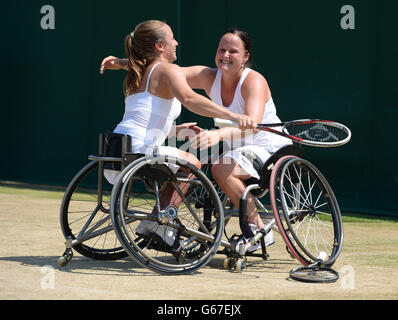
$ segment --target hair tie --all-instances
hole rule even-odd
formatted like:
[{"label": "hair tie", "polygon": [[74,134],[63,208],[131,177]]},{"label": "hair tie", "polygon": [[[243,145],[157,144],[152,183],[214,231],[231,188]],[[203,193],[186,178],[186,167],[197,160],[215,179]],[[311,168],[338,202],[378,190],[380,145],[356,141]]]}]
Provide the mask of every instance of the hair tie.
[{"label": "hair tie", "polygon": [[134,39],[134,32],[133,32],[130,34],[132,39],[133,37]]}]

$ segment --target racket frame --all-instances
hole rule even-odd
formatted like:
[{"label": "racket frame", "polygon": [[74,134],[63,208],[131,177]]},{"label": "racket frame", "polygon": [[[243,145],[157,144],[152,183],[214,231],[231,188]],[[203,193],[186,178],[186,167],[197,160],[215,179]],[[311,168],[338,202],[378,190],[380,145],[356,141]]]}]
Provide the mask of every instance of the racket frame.
[{"label": "racket frame", "polygon": [[[336,147],[341,146],[347,143],[351,140],[352,134],[349,128],[344,125],[340,123],[328,120],[312,119],[300,119],[302,120],[297,120],[286,122],[266,124],[257,124],[257,129],[273,133],[292,140],[296,142],[304,145],[320,147]],[[347,133],[347,137],[342,140],[334,142],[329,142],[313,141],[305,139],[289,134],[286,128],[291,125],[297,123],[306,124],[313,123],[317,123],[324,124],[329,126],[333,126],[342,130]],[[214,122],[216,127],[237,127],[237,123],[227,120],[219,119],[215,119]],[[281,130],[273,129],[278,127],[282,127]]]}]

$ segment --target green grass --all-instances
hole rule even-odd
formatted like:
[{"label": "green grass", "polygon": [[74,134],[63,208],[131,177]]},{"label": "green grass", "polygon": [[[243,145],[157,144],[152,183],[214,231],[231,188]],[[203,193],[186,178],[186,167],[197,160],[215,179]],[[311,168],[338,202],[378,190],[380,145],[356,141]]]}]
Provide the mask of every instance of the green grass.
[{"label": "green grass", "polygon": [[343,223],[354,222],[362,222],[366,223],[373,222],[382,222],[380,221],[387,222],[398,223],[398,218],[391,217],[385,216],[380,216],[367,214],[351,213],[342,213],[343,221]]},{"label": "green grass", "polygon": [[[25,196],[40,199],[49,199],[62,200],[66,187],[51,186],[30,184],[20,183],[16,182],[0,181],[0,194],[5,194]],[[365,214],[353,213],[346,213],[342,213],[343,217],[343,223],[355,222],[356,223],[365,222],[363,223],[373,222],[377,222],[386,221],[394,223],[398,223],[398,218]],[[83,198],[88,196],[82,195]]]}]

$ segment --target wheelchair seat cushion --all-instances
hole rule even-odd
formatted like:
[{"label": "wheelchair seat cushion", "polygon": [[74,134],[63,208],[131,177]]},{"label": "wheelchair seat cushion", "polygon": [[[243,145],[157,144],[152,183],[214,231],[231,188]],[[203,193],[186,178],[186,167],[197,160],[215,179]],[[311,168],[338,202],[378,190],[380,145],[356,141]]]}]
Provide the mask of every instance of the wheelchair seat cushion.
[{"label": "wheelchair seat cushion", "polygon": [[272,154],[268,152],[265,148],[255,145],[247,145],[231,150],[227,151],[223,156],[223,158],[230,158],[243,169],[243,171],[253,178],[260,178],[259,174],[259,170],[262,166],[264,162],[265,162],[270,158]]}]

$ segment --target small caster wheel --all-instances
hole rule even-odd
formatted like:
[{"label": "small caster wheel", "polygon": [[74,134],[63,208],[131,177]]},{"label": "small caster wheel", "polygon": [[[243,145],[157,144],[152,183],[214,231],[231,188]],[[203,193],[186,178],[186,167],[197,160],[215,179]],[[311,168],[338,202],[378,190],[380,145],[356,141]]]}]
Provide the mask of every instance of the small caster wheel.
[{"label": "small caster wheel", "polygon": [[235,266],[235,270],[237,273],[241,273],[243,271],[244,265],[245,264],[243,259],[238,259],[236,262]]},{"label": "small caster wheel", "polygon": [[267,261],[269,257],[269,254],[262,254],[262,256],[261,256],[264,261]]},{"label": "small caster wheel", "polygon": [[58,259],[58,265],[61,267],[66,267],[72,259],[73,255],[73,253],[71,249],[66,249],[66,250],[63,255],[63,256]]},{"label": "small caster wheel", "polygon": [[228,270],[232,267],[231,266],[232,259],[227,257],[227,258],[224,259],[223,265],[224,269]]},{"label": "small caster wheel", "polygon": [[68,263],[66,257],[62,256],[63,257],[58,258],[58,265],[61,267],[66,267],[66,266]]}]

